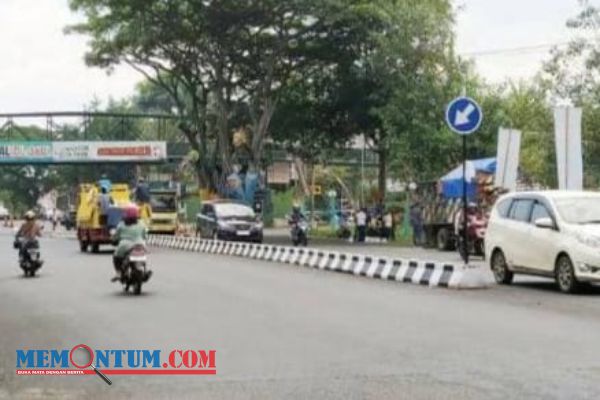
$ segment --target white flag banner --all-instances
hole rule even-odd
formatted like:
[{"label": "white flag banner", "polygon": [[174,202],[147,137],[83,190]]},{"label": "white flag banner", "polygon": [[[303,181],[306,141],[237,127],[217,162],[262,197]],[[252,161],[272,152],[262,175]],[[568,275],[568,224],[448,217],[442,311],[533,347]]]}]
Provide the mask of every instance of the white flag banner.
[{"label": "white flag banner", "polygon": [[580,108],[560,107],[554,110],[556,155],[557,161],[558,181],[560,190],[583,190],[583,163],[582,152],[581,131],[582,111]]},{"label": "white flag banner", "polygon": [[520,157],[521,131],[509,129],[499,128],[496,164],[495,183],[496,187],[504,188],[510,191],[515,191],[517,187],[518,168]]}]

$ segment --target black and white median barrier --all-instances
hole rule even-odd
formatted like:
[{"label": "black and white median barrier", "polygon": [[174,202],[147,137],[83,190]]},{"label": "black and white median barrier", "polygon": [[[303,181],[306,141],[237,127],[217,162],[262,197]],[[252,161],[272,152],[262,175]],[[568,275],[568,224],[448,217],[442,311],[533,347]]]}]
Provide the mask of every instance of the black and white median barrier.
[{"label": "black and white median barrier", "polygon": [[179,250],[241,257],[324,270],[334,271],[368,278],[400,282],[432,287],[441,287],[459,289],[482,288],[487,287],[490,283],[481,267],[474,267],[460,264],[441,262],[429,262],[340,252],[321,249],[223,241],[202,239],[191,237],[183,237],[156,235],[149,235],[148,246],[167,248]]}]

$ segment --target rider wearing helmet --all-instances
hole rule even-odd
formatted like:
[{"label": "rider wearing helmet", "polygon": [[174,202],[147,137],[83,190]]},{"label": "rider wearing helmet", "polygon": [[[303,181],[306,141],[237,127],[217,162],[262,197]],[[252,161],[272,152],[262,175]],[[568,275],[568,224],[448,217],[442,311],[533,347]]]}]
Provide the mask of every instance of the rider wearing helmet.
[{"label": "rider wearing helmet", "polygon": [[15,248],[18,248],[20,256],[22,256],[22,252],[25,250],[25,246],[21,244],[29,242],[37,241],[37,238],[41,236],[42,227],[37,223],[34,212],[30,210],[25,213],[25,222],[21,226],[18,231],[16,235],[15,242]]},{"label": "rider wearing helmet", "polygon": [[145,244],[147,229],[145,225],[139,220],[139,211],[138,207],[132,204],[123,210],[123,218],[117,227],[113,238],[118,244],[113,256],[113,262],[116,272],[116,276],[111,280],[115,281],[120,280],[122,271],[122,263],[129,251],[137,244]]},{"label": "rider wearing helmet", "polygon": [[297,223],[301,221],[306,219],[304,215],[301,211],[300,207],[298,204],[294,204],[292,208],[292,213],[290,217],[290,223]]},{"label": "rider wearing helmet", "polygon": [[37,222],[35,218],[35,213],[30,210],[25,213],[24,218],[25,216],[25,221],[18,231],[16,235],[17,238],[22,238],[30,240],[34,240],[41,235],[41,227]]}]

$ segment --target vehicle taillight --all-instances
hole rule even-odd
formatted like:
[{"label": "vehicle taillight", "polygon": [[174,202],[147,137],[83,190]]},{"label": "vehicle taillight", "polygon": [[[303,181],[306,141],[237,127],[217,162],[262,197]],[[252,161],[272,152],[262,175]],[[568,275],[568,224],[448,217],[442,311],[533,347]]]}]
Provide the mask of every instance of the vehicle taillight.
[{"label": "vehicle taillight", "polygon": [[146,254],[146,250],[144,246],[137,245],[133,247],[131,251],[131,255],[136,256],[143,256]]}]

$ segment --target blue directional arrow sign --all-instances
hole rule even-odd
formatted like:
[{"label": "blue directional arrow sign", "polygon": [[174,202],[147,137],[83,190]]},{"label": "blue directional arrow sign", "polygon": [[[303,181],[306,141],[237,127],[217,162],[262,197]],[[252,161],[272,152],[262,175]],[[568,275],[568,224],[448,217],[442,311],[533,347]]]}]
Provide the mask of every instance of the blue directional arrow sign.
[{"label": "blue directional arrow sign", "polygon": [[468,97],[458,97],[451,101],[447,107],[446,112],[446,121],[450,129],[456,133],[462,135],[469,135],[478,130],[483,119],[483,114],[480,106],[472,99]]}]

